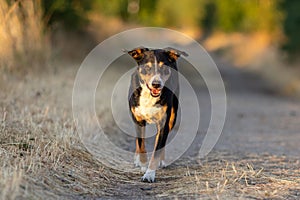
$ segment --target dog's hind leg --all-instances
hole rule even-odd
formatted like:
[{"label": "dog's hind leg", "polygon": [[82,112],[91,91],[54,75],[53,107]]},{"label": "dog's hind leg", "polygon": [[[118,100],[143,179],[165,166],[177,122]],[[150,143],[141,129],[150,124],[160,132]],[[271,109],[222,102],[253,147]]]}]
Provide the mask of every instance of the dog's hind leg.
[{"label": "dog's hind leg", "polygon": [[136,140],[136,150],[135,154],[134,163],[136,166],[141,167],[141,171],[146,171],[147,165],[147,154],[145,146],[145,126],[141,126],[137,124],[136,125],[136,131],[137,135]]},{"label": "dog's hind leg", "polygon": [[165,158],[165,148],[162,148],[161,151],[160,159],[159,163],[159,167],[164,168],[166,167]]}]

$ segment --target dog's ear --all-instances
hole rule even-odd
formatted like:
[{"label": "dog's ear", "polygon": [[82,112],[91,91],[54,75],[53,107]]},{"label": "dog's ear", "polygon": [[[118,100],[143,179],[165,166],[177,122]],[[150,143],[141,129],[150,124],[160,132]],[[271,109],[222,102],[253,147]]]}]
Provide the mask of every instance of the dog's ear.
[{"label": "dog's ear", "polygon": [[186,52],[175,49],[176,48],[166,47],[168,48],[164,48],[164,50],[168,55],[168,56],[171,61],[175,61],[182,55],[186,57],[189,55]]},{"label": "dog's ear", "polygon": [[143,59],[144,55],[144,52],[149,51],[149,49],[144,47],[139,47],[137,48],[136,48],[132,50],[123,50],[123,52],[127,53],[138,62]]}]

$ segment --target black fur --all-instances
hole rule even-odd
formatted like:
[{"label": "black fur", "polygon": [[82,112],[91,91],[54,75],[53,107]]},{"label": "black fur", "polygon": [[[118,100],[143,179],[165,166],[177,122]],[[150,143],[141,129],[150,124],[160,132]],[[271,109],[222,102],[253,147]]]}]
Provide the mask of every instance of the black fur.
[{"label": "black fur", "polygon": [[[164,83],[164,87],[160,90],[160,95],[153,106],[157,108],[161,108],[165,109],[164,115],[161,121],[156,122],[158,128],[157,133],[157,140],[155,146],[153,157],[155,159],[159,159],[161,151],[158,151],[165,147],[168,135],[174,126],[176,122],[178,106],[178,99],[179,91],[177,67],[176,61],[178,57],[182,54],[187,55],[186,53],[170,48],[164,49],[157,49],[151,50],[147,48],[142,47],[126,52],[130,55],[135,59],[138,65],[137,70],[132,74],[131,81],[128,98],[129,102],[129,106],[132,116],[133,120],[138,127],[143,127],[147,124],[147,119],[136,115],[133,111],[136,108],[140,106],[140,99],[142,91],[142,84],[145,84],[145,80],[141,79],[143,71],[139,68],[142,67],[148,63],[156,63],[156,68],[158,63],[163,63],[163,66],[167,66],[171,68],[170,75],[168,72],[168,79]],[[142,147],[143,138],[141,138],[141,133],[137,132],[137,142],[138,148]],[[143,89],[148,90],[148,88],[143,87]],[[160,68],[161,71],[165,68]]]}]

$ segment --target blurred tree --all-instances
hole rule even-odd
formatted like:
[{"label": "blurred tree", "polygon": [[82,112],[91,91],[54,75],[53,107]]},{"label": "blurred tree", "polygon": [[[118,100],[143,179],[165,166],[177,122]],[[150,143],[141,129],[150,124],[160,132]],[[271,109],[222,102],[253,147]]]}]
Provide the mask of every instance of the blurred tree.
[{"label": "blurred tree", "polygon": [[158,1],[157,3],[157,7],[149,17],[152,17],[154,21],[154,25],[158,26],[173,27],[181,28],[188,27],[195,28],[199,26],[199,20],[201,19],[202,15],[202,6],[201,6],[203,1],[195,0],[175,1],[169,0],[165,0],[163,1]]},{"label": "blurred tree", "polygon": [[[79,29],[88,22],[87,14],[90,10],[99,12],[103,15],[118,17],[124,21],[137,23],[148,26],[156,26],[195,29],[200,28],[205,30],[208,34],[214,31],[229,32],[242,32],[247,33],[263,31],[271,35],[277,34],[282,27],[286,37],[286,41],[282,48],[287,51],[291,56],[300,52],[300,1],[296,0],[201,0],[194,0],[176,1],[166,0],[162,1],[154,0],[92,0],[88,1],[74,0],[42,0],[46,25],[51,25],[58,22],[63,24],[68,29]],[[285,17],[282,22],[282,12]]]},{"label": "blurred tree", "polygon": [[284,13],[285,17],[283,25],[284,32],[287,38],[286,41],[283,46],[283,50],[284,50],[289,53],[290,57],[292,59],[296,57],[296,55],[300,53],[300,1],[296,0],[283,0],[280,5]]},{"label": "blurred tree", "polygon": [[139,21],[141,23],[152,26],[155,25],[156,21],[155,23],[156,18],[154,14],[157,8],[157,0],[141,0],[140,3]]},{"label": "blurred tree", "polygon": [[216,17],[216,5],[215,3],[211,1],[206,1],[208,2],[204,3],[204,7],[205,13],[203,17],[200,21],[200,25],[204,30],[207,34],[210,34],[213,30],[215,26],[217,20]]},{"label": "blurred tree", "polygon": [[203,2],[203,0],[194,0],[176,1],[166,0],[162,1],[154,0],[112,0],[108,2],[104,0],[95,0],[98,8],[101,13],[106,15],[119,17],[127,22],[132,22],[137,23],[148,26],[180,27],[199,27],[199,21],[202,15],[202,7],[200,6]]},{"label": "blurred tree", "polygon": [[46,23],[46,25],[50,26],[58,22],[63,24],[67,29],[78,29],[88,22],[87,16],[86,15],[88,11],[92,9],[92,7],[93,1],[70,0],[52,0],[50,1],[46,0],[42,0],[42,4],[44,12],[44,16]]},{"label": "blurred tree", "polygon": [[111,16],[120,17],[122,20],[127,21],[129,16],[128,12],[127,11],[128,4],[128,0],[109,0],[111,1],[103,0],[92,0],[94,1],[93,4],[94,8],[93,9],[94,11],[98,11],[102,14],[107,16]]},{"label": "blurred tree", "polygon": [[220,0],[215,1],[217,9],[216,17],[217,15],[216,27],[221,30],[226,32],[230,32],[242,30],[242,23],[245,17],[243,11],[243,7],[244,1],[234,0],[228,1]]},{"label": "blurred tree", "polygon": [[213,30],[228,32],[247,32],[264,31],[271,32],[275,29],[279,27],[281,13],[277,10],[278,0],[242,0],[244,1],[236,0],[206,0],[204,4],[205,11],[204,16],[201,24],[206,31]]}]

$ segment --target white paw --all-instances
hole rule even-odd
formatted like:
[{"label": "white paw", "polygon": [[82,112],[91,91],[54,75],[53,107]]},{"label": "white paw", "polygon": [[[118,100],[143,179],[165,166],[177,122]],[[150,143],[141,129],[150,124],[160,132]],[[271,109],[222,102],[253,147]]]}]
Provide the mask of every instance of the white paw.
[{"label": "white paw", "polygon": [[159,167],[161,168],[165,168],[166,166],[166,164],[164,160],[161,160],[159,163]]},{"label": "white paw", "polygon": [[140,159],[140,155],[139,154],[135,154],[134,159],[134,163],[136,167],[140,167],[141,165]]},{"label": "white paw", "polygon": [[147,170],[143,176],[142,179],[142,181],[153,182],[154,182],[155,178],[155,170],[147,169]]},{"label": "white paw", "polygon": [[146,166],[141,166],[141,170],[142,172],[146,172],[147,168]]}]

